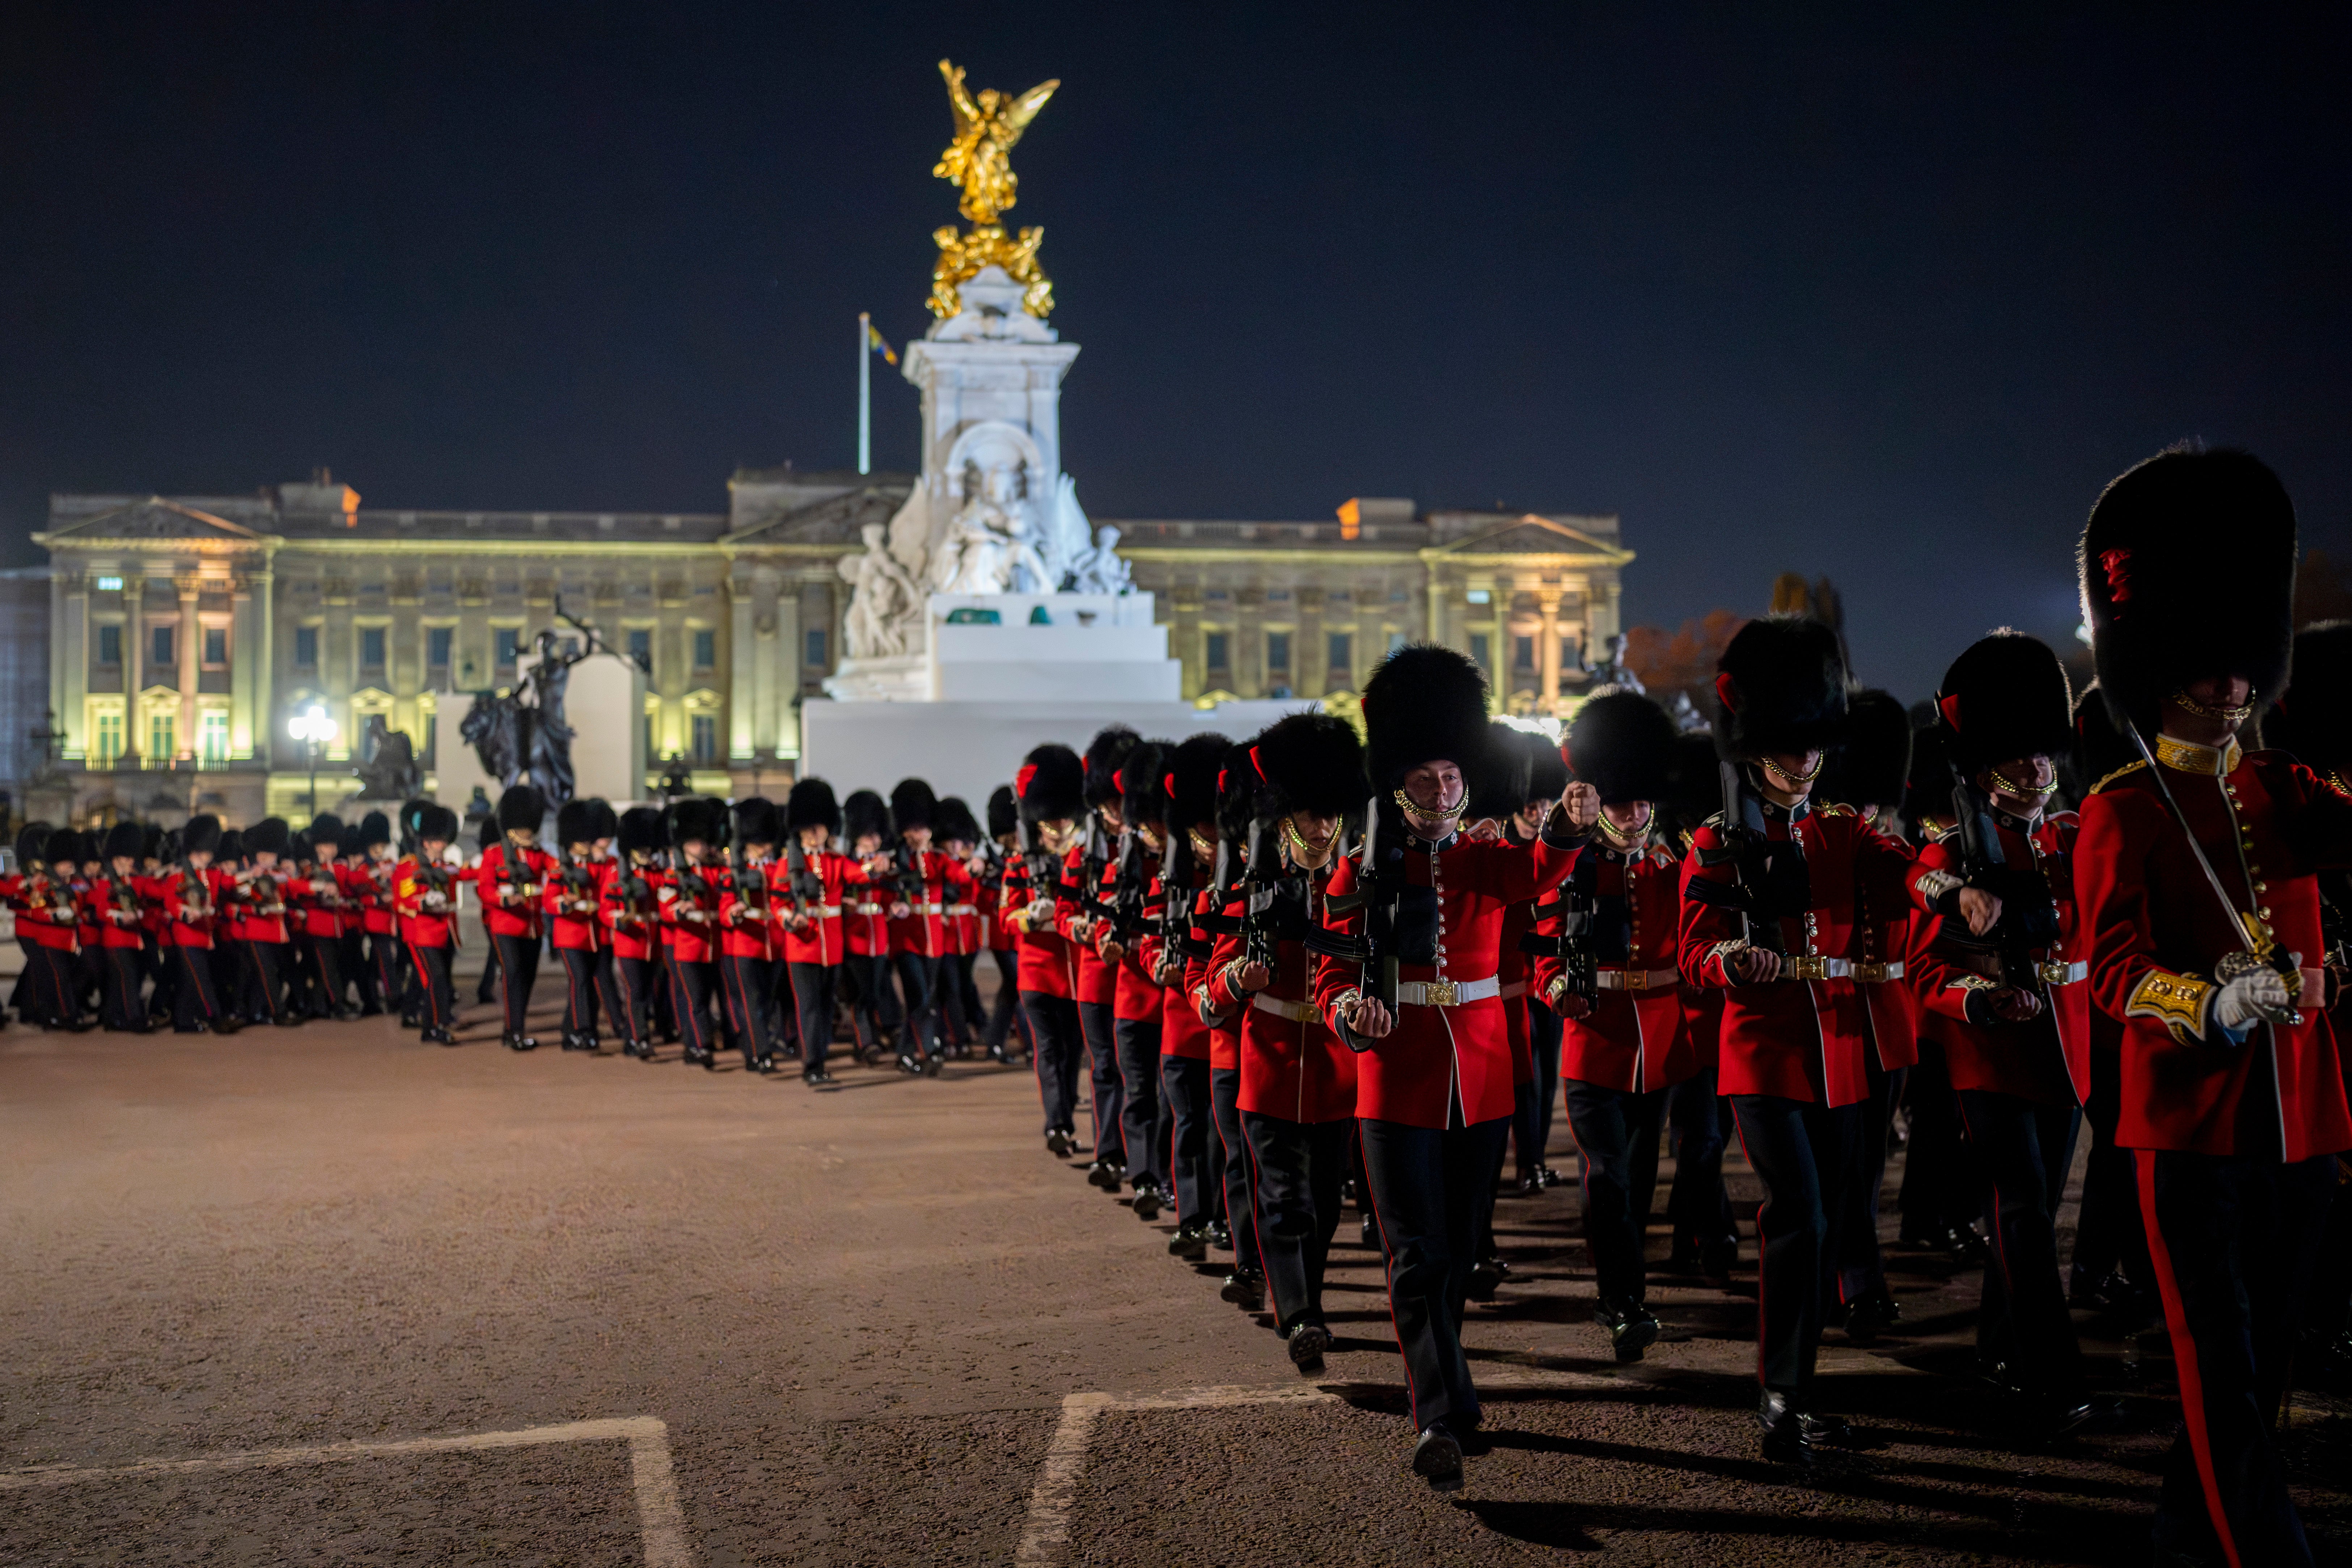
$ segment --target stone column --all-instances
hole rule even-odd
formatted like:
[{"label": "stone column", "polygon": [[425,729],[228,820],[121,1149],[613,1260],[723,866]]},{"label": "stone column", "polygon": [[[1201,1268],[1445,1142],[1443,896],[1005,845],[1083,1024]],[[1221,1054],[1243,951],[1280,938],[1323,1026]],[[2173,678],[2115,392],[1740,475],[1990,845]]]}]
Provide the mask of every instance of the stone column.
[{"label": "stone column", "polygon": [[194,575],[184,575],[174,579],[179,596],[179,679],[180,716],[174,738],[174,752],[194,752],[196,744],[197,695],[201,679],[202,655],[202,630],[199,614],[199,579]]},{"label": "stone column", "polygon": [[[268,640],[257,626],[254,577],[249,574],[234,579],[231,591],[230,667],[230,756],[240,761],[256,755],[257,716],[255,697],[261,689],[264,667],[258,662]],[[266,728],[266,716],[258,727]]]},{"label": "stone column", "polygon": [[756,697],[753,589],[749,568],[740,564],[725,582],[730,612],[726,656],[729,667],[729,762],[738,765],[748,765],[756,745],[757,721],[760,710]]},{"label": "stone column", "polygon": [[1559,599],[1557,591],[1544,591],[1538,597],[1540,625],[1538,665],[1539,671],[1538,712],[1554,713],[1558,707],[1561,672],[1559,622]]},{"label": "stone column", "polygon": [[87,575],[77,563],[70,577],[61,573],[52,582],[53,605],[58,605],[56,626],[62,636],[52,639],[51,700],[56,718],[55,726],[67,731],[62,746],[88,752],[91,742],[85,703],[89,665],[89,591]]}]

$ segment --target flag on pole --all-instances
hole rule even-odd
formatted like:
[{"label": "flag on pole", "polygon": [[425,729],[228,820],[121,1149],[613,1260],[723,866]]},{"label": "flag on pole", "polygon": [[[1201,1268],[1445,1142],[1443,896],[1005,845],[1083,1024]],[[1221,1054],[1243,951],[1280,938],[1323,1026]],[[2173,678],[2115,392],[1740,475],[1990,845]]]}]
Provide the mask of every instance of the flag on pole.
[{"label": "flag on pole", "polygon": [[888,364],[896,366],[898,363],[897,354],[887,342],[868,321],[866,324],[869,349],[879,352]]}]

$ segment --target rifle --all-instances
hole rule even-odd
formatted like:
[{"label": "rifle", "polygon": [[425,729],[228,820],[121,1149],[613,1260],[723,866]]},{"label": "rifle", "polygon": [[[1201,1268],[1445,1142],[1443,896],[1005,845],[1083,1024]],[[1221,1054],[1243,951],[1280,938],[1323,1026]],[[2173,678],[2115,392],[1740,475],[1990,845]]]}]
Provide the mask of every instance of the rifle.
[{"label": "rifle", "polygon": [[1212,951],[1208,945],[1196,942],[1191,935],[1195,890],[1192,880],[1193,861],[1188,834],[1168,828],[1163,845],[1160,878],[1162,897],[1161,923],[1162,953],[1160,966],[1163,971],[1190,958],[1206,959]]},{"label": "rifle", "polygon": [[566,911],[577,918],[592,918],[595,896],[593,871],[570,852],[568,846],[559,846],[559,866],[567,902],[574,905],[584,902],[591,906],[591,915],[583,915],[576,908]]},{"label": "rifle", "polygon": [[[1717,847],[1696,849],[1701,867],[1729,865],[1735,873],[1729,886],[1704,878],[1692,878],[1686,885],[1687,896],[1731,912],[1738,922],[1741,942],[1750,947],[1785,955],[1785,945],[1779,928],[1780,902],[1766,896],[1775,870],[1772,848],[1765,832],[1760,805],[1745,785],[1738,764],[1726,759],[1717,763],[1724,804],[1722,815],[1712,820],[1720,838]],[[1792,844],[1790,864],[1801,879],[1803,868],[1801,855]]]},{"label": "rifle", "polygon": [[2057,946],[2061,937],[2059,914],[2047,879],[2030,868],[2011,868],[2002,848],[1988,796],[1953,765],[1953,802],[1961,874],[1965,885],[1991,893],[2001,900],[2001,913],[1994,926],[1981,937],[1970,932],[1965,922],[1947,922],[1942,934],[1956,946],[1993,954],[2003,984],[2038,992],[2041,977],[2033,951]]},{"label": "rifle", "polygon": [[1597,902],[1586,888],[1591,860],[1582,858],[1555,900],[1535,905],[1534,913],[1538,921],[1559,917],[1561,929],[1557,935],[1545,935],[1531,930],[1520,936],[1519,952],[1535,956],[1557,957],[1562,961],[1563,993],[1577,994],[1590,1004],[1598,1002],[1598,952],[1592,939]]},{"label": "rifle", "polygon": [[1035,826],[1024,816],[1018,821],[1018,849],[1023,861],[1033,906],[1041,897],[1050,904],[1053,916],[1057,921],[1065,901],[1059,858],[1045,847]]},{"label": "rifle", "polygon": [[824,883],[822,876],[810,868],[806,851],[797,840],[786,850],[787,886],[793,907],[792,912],[794,919],[806,918],[814,908],[822,908],[824,900]]},{"label": "rifle", "polygon": [[[1360,965],[1359,994],[1393,1010],[1401,964],[1433,964],[1437,954],[1438,900],[1433,889],[1411,887],[1406,877],[1406,829],[1401,810],[1391,798],[1376,795],[1368,802],[1354,888],[1327,900],[1328,908],[1338,913],[1362,911],[1361,932],[1346,933],[1325,928],[1310,928],[1304,940],[1309,951]],[[1369,1043],[1349,1039],[1355,1049],[1369,1049]]]},{"label": "rifle", "polygon": [[1121,834],[1116,879],[1108,912],[1114,938],[1124,944],[1132,945],[1133,939],[1146,929],[1144,912],[1149,879],[1140,833],[1130,827]]}]

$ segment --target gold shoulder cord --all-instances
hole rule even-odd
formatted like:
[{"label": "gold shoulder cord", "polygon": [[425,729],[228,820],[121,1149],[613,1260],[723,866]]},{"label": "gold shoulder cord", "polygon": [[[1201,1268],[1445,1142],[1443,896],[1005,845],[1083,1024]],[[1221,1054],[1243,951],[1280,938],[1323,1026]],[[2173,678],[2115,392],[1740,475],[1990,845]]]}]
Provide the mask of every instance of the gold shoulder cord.
[{"label": "gold shoulder cord", "polygon": [[2098,794],[2110,784],[2135,772],[2144,769],[2148,765],[2145,760],[2135,760],[2104,776],[2093,785],[2088,793],[2092,795]]}]

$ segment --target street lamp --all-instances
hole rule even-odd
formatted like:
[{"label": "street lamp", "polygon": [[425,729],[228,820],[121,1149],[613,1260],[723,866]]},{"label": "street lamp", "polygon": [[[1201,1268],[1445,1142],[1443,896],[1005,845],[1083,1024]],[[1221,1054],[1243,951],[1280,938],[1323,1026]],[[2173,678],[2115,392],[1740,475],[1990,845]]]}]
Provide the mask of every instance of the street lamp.
[{"label": "street lamp", "polygon": [[289,723],[289,733],[307,746],[310,764],[309,812],[313,820],[317,816],[317,776],[319,761],[323,749],[338,734],[338,726],[322,705],[313,704],[310,708],[296,716]]}]

